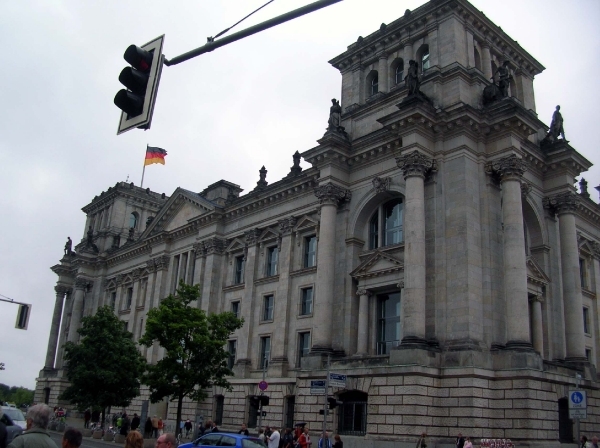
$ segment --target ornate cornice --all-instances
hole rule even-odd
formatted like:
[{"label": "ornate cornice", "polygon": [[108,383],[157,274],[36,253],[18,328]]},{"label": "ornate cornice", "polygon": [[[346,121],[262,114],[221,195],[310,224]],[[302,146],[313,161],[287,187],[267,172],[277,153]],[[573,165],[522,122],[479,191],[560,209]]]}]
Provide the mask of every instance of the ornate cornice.
[{"label": "ornate cornice", "polygon": [[292,231],[297,222],[297,218],[296,218],[292,216],[292,217],[282,219],[278,221],[280,231],[282,235],[286,235],[291,234]]},{"label": "ornate cornice", "polygon": [[511,180],[516,180],[521,181],[524,173],[528,169],[528,164],[522,159],[514,155],[512,155],[507,157],[493,161],[487,163],[485,168],[487,173],[491,175],[493,174],[499,177],[500,182]]},{"label": "ornate cornice", "polygon": [[567,213],[576,213],[580,204],[580,196],[573,192],[568,191],[549,197],[545,197],[543,200],[543,204],[544,208],[548,209],[551,213],[560,215]]},{"label": "ornate cornice", "polygon": [[437,163],[435,159],[432,159],[424,155],[417,150],[397,158],[396,159],[397,166],[403,171],[404,179],[411,177],[420,177],[424,179],[428,174],[437,172]]},{"label": "ornate cornice", "polygon": [[343,202],[351,200],[351,191],[347,189],[343,188],[332,183],[328,183],[328,184],[316,187],[315,186],[314,193],[317,198],[318,198],[321,205],[329,204],[337,206]]}]

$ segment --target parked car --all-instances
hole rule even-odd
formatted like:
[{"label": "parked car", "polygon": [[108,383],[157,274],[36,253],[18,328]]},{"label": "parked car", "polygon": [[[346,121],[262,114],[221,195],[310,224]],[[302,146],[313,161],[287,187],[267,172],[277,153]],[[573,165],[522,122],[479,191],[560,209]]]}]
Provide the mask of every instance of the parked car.
[{"label": "parked car", "polygon": [[19,425],[14,422],[7,413],[5,413],[7,409],[15,409],[2,406],[0,410],[0,421],[6,426],[7,434],[7,445],[17,436],[23,433],[23,428]]},{"label": "parked car", "polygon": [[263,441],[254,436],[247,436],[239,434],[227,433],[209,433],[189,443],[179,445],[179,448],[194,448],[200,446],[205,447],[224,446],[240,448],[263,448],[267,446]]},{"label": "parked car", "polygon": [[26,419],[21,410],[10,406],[8,407],[2,406],[1,412],[8,415],[13,422],[13,423],[18,425],[24,430],[26,430]]}]

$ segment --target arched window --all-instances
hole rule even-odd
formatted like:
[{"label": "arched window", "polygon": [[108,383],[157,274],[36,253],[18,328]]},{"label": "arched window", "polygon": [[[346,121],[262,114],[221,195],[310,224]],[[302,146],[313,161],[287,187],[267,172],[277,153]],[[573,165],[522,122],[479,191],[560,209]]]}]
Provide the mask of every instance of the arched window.
[{"label": "arched window", "polygon": [[403,241],[403,204],[402,199],[395,199],[380,206],[371,218],[369,222],[369,247],[370,249],[397,244]]},{"label": "arched window", "polygon": [[395,85],[401,84],[404,80],[404,63],[402,58],[397,58],[392,62],[391,67],[391,72],[393,77],[392,82]]},{"label": "arched window", "polygon": [[135,229],[137,226],[138,217],[136,213],[134,212],[133,214],[132,212],[130,216],[129,227]]},{"label": "arched window", "polygon": [[421,50],[421,62],[422,72],[424,72],[428,69],[430,68],[430,56],[429,49],[428,45],[424,45]]},{"label": "arched window", "polygon": [[372,76],[370,84],[370,94],[371,96],[376,94],[377,92],[378,94],[378,76],[377,72]]},{"label": "arched window", "polygon": [[481,71],[482,70],[481,59],[479,52],[476,48],[474,50],[474,54],[475,68]]}]

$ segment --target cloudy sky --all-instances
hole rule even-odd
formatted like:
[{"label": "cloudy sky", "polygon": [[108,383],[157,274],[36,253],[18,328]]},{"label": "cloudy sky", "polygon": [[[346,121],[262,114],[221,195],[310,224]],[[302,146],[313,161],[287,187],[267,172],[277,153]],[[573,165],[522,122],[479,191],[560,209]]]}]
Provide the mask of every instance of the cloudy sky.
[{"label": "cloudy sky", "polygon": [[[116,137],[119,112],[112,99],[121,86],[116,78],[125,64],[121,56],[129,44],[141,45],[165,33],[164,53],[168,59],[197,47],[262,4],[267,0],[172,1],[144,0],[9,0],[0,2],[0,41],[5,48],[0,75],[0,295],[34,305],[28,331],[14,330],[17,307],[0,301],[0,361],[7,365],[0,373],[0,383],[34,388],[37,372],[43,367],[55,295],[56,276],[48,269],[60,260],[67,235],[77,243],[83,238],[85,217],[80,209],[102,191],[120,181],[140,182],[146,143],[168,150],[166,166],[149,165],[143,186],[170,195],[178,185],[197,192],[223,178],[249,191],[256,185],[262,164],[268,169],[267,181],[273,182],[288,174],[294,152],[312,148],[325,131],[331,97],[339,98],[341,75],[326,62],[344,51],[360,35],[367,35],[421,4],[424,0],[348,0],[219,49],[179,65],[164,68],[152,128],[148,131],[135,130]],[[549,124],[555,105],[561,104],[568,141],[586,158],[600,167],[596,133],[599,100],[600,1],[596,0],[501,0],[473,0],[474,4],[547,68],[535,81],[537,110],[541,120]],[[277,0],[231,31],[233,32],[309,3],[311,0]],[[598,195],[592,187],[600,184],[600,168],[594,167],[585,175],[595,200]]]}]

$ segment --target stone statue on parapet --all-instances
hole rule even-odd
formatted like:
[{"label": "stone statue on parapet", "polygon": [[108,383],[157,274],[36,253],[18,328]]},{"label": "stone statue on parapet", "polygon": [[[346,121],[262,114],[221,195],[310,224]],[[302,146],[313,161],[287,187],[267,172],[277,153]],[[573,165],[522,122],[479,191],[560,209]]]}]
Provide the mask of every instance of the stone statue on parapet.
[{"label": "stone statue on parapet", "polygon": [[95,252],[99,252],[99,251],[98,247],[94,244],[93,239],[93,230],[91,225],[90,225],[87,232],[86,237],[86,243],[85,247],[86,249],[90,249]]},{"label": "stone statue on parapet", "polygon": [[543,149],[547,149],[559,141],[559,137],[562,137],[562,141],[567,142],[564,131],[564,120],[560,111],[560,107],[558,104],[553,114],[551,124],[548,132],[544,139],[540,143],[540,147]]},{"label": "stone statue on parapet", "polygon": [[498,78],[498,85],[501,94],[503,98],[508,98],[508,91],[510,83],[512,76],[510,72],[509,63],[508,61],[504,61],[504,63],[495,71],[497,72],[493,75]]},{"label": "stone statue on parapet", "polygon": [[70,237],[68,237],[64,247],[64,255],[71,255],[72,253],[72,241]]},{"label": "stone statue on parapet", "polygon": [[300,163],[301,155],[300,154],[297,150],[293,155],[293,165],[290,169],[290,172],[287,177],[291,177],[298,176],[302,171],[302,166],[301,168]]},{"label": "stone statue on parapet", "polygon": [[331,100],[332,104],[330,108],[330,112],[327,131],[339,131],[341,127],[341,113],[342,111],[341,106],[338,100],[334,98]]},{"label": "stone statue on parapet", "polygon": [[408,89],[408,95],[416,95],[420,93],[420,82],[418,74],[418,63],[414,60],[409,60],[409,67],[407,71],[407,75],[405,77],[405,83]]}]

